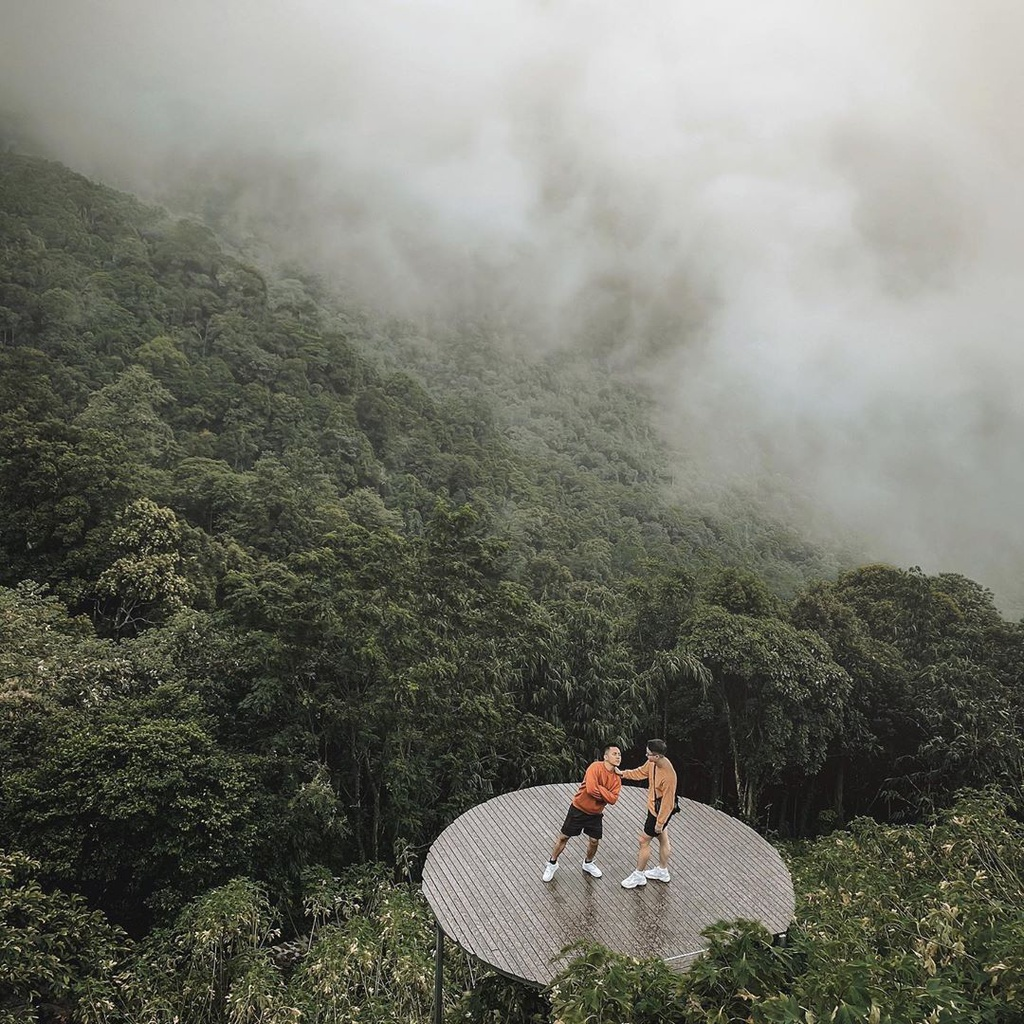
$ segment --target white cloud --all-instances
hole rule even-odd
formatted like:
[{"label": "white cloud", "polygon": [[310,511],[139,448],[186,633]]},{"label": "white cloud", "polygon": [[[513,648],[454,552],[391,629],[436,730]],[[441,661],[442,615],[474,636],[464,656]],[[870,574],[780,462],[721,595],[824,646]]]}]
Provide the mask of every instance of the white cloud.
[{"label": "white cloud", "polygon": [[273,207],[281,231],[335,269],[354,293],[402,312],[499,304],[551,344],[603,329],[622,362],[648,375],[662,402],[666,428],[714,472],[779,473],[852,526],[870,531],[883,555],[935,569],[958,569],[1003,587],[1020,576],[1024,460],[1020,460],[1023,315],[1015,286],[1024,257],[1024,135],[1016,127],[1024,95],[1024,68],[1016,52],[1024,10],[1001,1],[907,0],[891,3],[552,0],[347,0],[343,3],[206,0],[154,6],[119,0],[6,0],[0,48],[2,105],[26,115],[49,151],[87,172],[137,187],[212,166],[241,180],[250,207]]}]

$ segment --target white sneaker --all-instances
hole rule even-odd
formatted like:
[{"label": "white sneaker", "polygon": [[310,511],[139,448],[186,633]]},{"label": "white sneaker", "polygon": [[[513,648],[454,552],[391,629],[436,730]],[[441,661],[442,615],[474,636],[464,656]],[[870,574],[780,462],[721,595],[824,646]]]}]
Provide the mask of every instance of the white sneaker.
[{"label": "white sneaker", "polygon": [[667,868],[659,866],[648,869],[644,872],[646,878],[666,883],[671,882],[671,876]]},{"label": "white sneaker", "polygon": [[599,878],[602,877],[602,871],[592,862],[584,861],[582,864],[583,871],[595,878]]},{"label": "white sneaker", "polygon": [[628,877],[621,882],[621,887],[629,889],[643,886],[647,884],[647,879],[644,873],[638,870],[634,870]]},{"label": "white sneaker", "polygon": [[542,878],[544,882],[550,882],[553,878],[558,869],[558,862],[553,863],[549,861],[545,866]]}]

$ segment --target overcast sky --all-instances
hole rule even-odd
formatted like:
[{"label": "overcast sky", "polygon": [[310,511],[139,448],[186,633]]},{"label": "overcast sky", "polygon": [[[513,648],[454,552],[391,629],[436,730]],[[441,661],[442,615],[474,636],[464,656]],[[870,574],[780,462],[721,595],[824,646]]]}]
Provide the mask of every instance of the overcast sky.
[{"label": "overcast sky", "polygon": [[872,539],[874,555],[982,579],[1015,605],[1024,591],[1024,425],[1021,275],[1024,262],[1024,63],[1019,57],[1024,5],[996,0],[861,0],[857,3],[610,0],[186,0],[160,5],[131,0],[0,0],[0,111],[19,116],[26,138],[83,172],[148,192],[190,175],[231,176],[241,211],[273,210],[284,243],[302,246],[359,298],[400,314],[497,309],[543,346],[588,343],[655,388],[667,438],[706,468],[708,479],[772,475]]}]

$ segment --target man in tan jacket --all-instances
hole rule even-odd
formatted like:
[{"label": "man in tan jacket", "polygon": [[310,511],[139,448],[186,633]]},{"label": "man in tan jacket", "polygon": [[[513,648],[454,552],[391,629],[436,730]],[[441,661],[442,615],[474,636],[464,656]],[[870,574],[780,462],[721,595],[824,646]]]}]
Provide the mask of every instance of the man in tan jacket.
[{"label": "man in tan jacket", "polygon": [[[666,883],[672,879],[668,869],[671,846],[667,829],[671,817],[679,811],[677,800],[677,773],[666,756],[667,746],[663,739],[652,739],[647,742],[646,762],[638,768],[619,772],[622,778],[632,780],[646,780],[648,785],[647,815],[645,825],[639,836],[639,848],[636,869],[620,884],[626,889],[647,885],[648,878]],[[652,839],[657,839],[659,848],[659,866],[648,869]]]}]

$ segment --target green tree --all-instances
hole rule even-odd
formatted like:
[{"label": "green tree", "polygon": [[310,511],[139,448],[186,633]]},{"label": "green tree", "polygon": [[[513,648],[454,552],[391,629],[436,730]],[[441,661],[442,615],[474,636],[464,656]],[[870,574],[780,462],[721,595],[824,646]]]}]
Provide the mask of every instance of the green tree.
[{"label": "green tree", "polygon": [[851,606],[843,601],[832,583],[819,583],[809,588],[796,599],[791,610],[792,623],[801,629],[813,631],[827,642],[837,663],[845,669],[851,680],[851,693],[843,708],[843,725],[831,742],[829,773],[811,779],[805,789],[796,824],[797,834],[805,834],[820,784],[831,789],[829,813],[841,824],[851,806],[856,813],[873,805],[888,788],[897,763],[912,753],[921,741],[922,725],[911,686],[911,668],[899,651],[890,643],[874,638]]},{"label": "green tree", "polygon": [[184,608],[196,591],[185,572],[187,568],[182,553],[183,529],[173,511],[158,505],[150,499],[140,497],[119,513],[111,541],[120,556],[100,574],[97,584],[98,593],[113,600],[115,605],[110,614],[113,628],[117,633],[134,632]]},{"label": "green tree", "polygon": [[80,709],[21,703],[0,722],[7,761],[0,782],[0,826],[10,841],[41,861],[46,880],[83,893],[117,920],[137,929],[154,914],[176,909],[183,901],[251,863],[259,820],[253,774],[244,760],[220,750],[201,723],[198,702],[169,687],[157,687],[149,696],[114,699]]},{"label": "green tree", "polygon": [[91,396],[87,406],[77,418],[76,423],[84,429],[95,429],[120,440],[129,456],[136,465],[148,467],[162,462],[169,453],[173,437],[171,430],[158,411],[172,401],[172,395],[141,366],[133,366],[124,371],[115,381],[97,391]]},{"label": "green tree", "polygon": [[34,1024],[53,1019],[104,1020],[116,993],[114,975],[123,967],[131,949],[125,935],[74,893],[46,890],[38,879],[40,864],[20,852],[0,850],[0,1024]]},{"label": "green tree", "polygon": [[809,773],[821,768],[831,740],[841,726],[843,709],[852,687],[848,674],[833,661],[829,647],[815,634],[798,631],[779,620],[732,614],[720,608],[709,608],[694,617],[682,649],[700,661],[710,673],[709,694],[716,707],[726,735],[740,813],[749,820],[755,820],[761,809],[760,802],[765,786],[780,779],[785,769],[796,768]]}]

